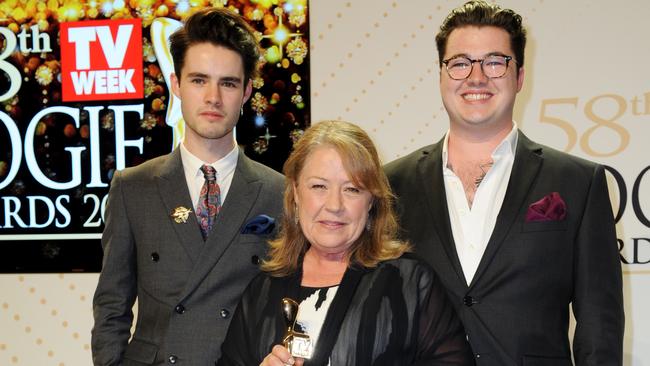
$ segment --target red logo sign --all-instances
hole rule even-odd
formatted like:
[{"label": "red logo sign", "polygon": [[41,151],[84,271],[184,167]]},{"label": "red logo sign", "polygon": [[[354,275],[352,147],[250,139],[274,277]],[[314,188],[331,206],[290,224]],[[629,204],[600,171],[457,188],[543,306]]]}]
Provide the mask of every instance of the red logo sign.
[{"label": "red logo sign", "polygon": [[62,85],[62,93],[63,101],[80,101],[126,99],[143,98],[143,88],[142,27],[140,19],[125,19],[123,20],[108,20],[84,21],[61,23],[60,30]]}]

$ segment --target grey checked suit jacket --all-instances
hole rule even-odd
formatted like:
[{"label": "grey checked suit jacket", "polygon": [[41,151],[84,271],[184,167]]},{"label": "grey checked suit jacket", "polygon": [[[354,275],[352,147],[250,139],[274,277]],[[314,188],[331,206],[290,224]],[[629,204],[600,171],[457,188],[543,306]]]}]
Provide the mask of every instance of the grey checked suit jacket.
[{"label": "grey checked suit jacket", "polygon": [[[237,303],[245,287],[258,271],[258,261],[266,255],[267,241],[272,235],[240,234],[244,225],[257,215],[266,214],[280,222],[284,181],[282,175],[246,157],[241,150],[228,195],[206,242],[202,239],[194,211],[190,214],[186,223],[176,223],[169,215],[178,206],[193,207],[188,191],[179,148],[172,153],[116,173],[111,182],[107,210],[106,224],[102,239],[104,254],[103,267],[93,302],[95,324],[92,333],[92,351],[94,365],[145,365],[173,363],[177,365],[212,365],[220,356],[220,347]],[[129,342],[133,316],[132,307],[137,297],[137,322],[133,336]]]},{"label": "grey checked suit jacket", "polygon": [[[516,155],[506,194],[493,231],[472,282],[467,284],[457,255],[448,214],[442,167],[442,140],[386,165],[386,171],[398,202],[397,209],[405,238],[411,241],[416,252],[432,265],[444,284],[465,328],[478,366],[511,366],[516,365],[563,366],[572,364],[568,333],[570,303],[577,321],[573,347],[575,362],[579,365],[621,365],[624,322],[621,269],[612,212],[603,167],[535,143],[519,132]],[[561,221],[526,222],[528,206],[552,192],[558,192],[567,205],[567,217]]]}]

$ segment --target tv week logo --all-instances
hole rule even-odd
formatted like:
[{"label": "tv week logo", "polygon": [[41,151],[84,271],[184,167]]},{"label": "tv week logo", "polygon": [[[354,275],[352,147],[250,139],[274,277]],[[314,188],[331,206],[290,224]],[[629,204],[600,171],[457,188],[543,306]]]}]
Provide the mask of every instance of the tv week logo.
[{"label": "tv week logo", "polygon": [[126,99],[143,98],[143,88],[142,27],[140,19],[125,19],[123,20],[106,20],[67,22],[60,25],[61,60],[62,80],[62,93],[63,101],[80,101]]}]

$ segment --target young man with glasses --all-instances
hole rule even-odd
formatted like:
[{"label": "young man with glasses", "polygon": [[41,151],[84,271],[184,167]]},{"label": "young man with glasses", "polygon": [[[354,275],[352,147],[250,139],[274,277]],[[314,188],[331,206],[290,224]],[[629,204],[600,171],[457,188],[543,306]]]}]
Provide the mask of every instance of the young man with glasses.
[{"label": "young man with glasses", "polygon": [[404,235],[433,267],[441,278],[463,322],[478,365],[572,365],[572,357],[568,333],[570,304],[577,322],[573,340],[573,358],[578,365],[621,365],[624,323],[621,273],[614,224],[603,167],[533,142],[518,129],[512,117],[515,99],[524,82],[524,52],[526,37],[520,14],[480,0],[471,1],[456,9],[445,19],[436,38],[440,64],[440,91],[450,122],[449,130],[440,141],[389,164],[386,169],[396,196]]}]

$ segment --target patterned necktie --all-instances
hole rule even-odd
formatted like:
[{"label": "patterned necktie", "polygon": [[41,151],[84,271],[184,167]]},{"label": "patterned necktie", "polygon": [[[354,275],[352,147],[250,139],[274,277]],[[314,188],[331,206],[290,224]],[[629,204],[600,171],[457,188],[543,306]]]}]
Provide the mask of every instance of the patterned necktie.
[{"label": "patterned necktie", "polygon": [[216,180],[216,171],[212,166],[204,165],[199,169],[204,173],[205,181],[200,192],[199,201],[197,206],[196,213],[199,224],[204,241],[206,240],[208,235],[211,230],[214,220],[220,210],[221,206],[220,188]]}]

